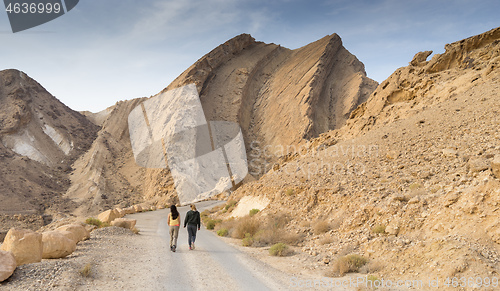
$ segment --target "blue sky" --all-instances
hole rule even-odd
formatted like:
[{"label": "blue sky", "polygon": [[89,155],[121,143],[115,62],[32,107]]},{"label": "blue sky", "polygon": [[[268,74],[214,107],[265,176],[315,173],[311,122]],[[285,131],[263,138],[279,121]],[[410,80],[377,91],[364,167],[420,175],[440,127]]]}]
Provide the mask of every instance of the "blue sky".
[{"label": "blue sky", "polygon": [[75,8],[65,15],[45,24],[26,31],[12,34],[6,12],[0,10],[0,69],[16,68],[23,71],[36,80],[60,100],[73,109],[97,112],[119,101],[156,94],[199,58],[220,44],[241,33],[249,33],[259,41],[278,44],[293,49],[298,48],[329,34],[336,33],[340,35],[346,48],[364,63],[368,76],[379,82],[383,81],[398,67],[406,66],[416,52],[427,50],[443,53],[444,45],[500,26],[500,0],[415,0],[411,1],[399,0],[364,1],[348,0],[302,1],[288,0],[266,1],[210,0],[144,1],[122,0],[82,0]]}]

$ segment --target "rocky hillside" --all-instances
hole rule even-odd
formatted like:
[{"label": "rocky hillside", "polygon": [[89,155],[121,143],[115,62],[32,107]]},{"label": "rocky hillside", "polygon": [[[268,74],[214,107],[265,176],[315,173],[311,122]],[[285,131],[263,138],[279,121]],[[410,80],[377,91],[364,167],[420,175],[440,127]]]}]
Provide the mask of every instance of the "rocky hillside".
[{"label": "rocky hillside", "polygon": [[21,213],[26,212],[39,213],[54,207],[54,212],[58,210],[56,201],[60,201],[62,195],[69,186],[68,176],[71,171],[71,163],[89,148],[96,136],[98,127],[86,119],[83,115],[68,108],[49,93],[39,84],[24,73],[16,70],[5,70],[0,72],[0,157],[1,165],[0,170],[2,178],[0,182],[0,212]]},{"label": "rocky hillside", "polygon": [[[297,50],[290,50],[274,44],[267,44],[255,41],[250,35],[242,34],[219,46],[200,59],[183,73],[166,88],[162,92],[192,83],[196,84],[207,120],[220,120],[237,122],[242,128],[247,150],[254,158],[249,161],[250,173],[257,178],[267,171],[274,160],[274,155],[261,155],[264,149],[271,147],[278,151],[289,145],[298,145],[330,129],[339,128],[357,106],[366,100],[377,84],[366,76],[363,64],[345,49],[338,35],[328,36]],[[144,199],[158,203],[167,203],[175,198],[174,182],[168,170],[146,169],[143,175],[137,174],[144,170],[133,167],[131,159],[130,145],[126,144],[123,153],[127,152],[127,162],[119,163],[122,167],[118,169],[111,165],[122,158],[114,156],[110,159],[107,178],[99,177],[103,181],[92,188],[94,195],[85,190],[88,200],[95,204],[103,192],[107,196],[121,197],[123,186],[113,188],[103,182],[116,179],[115,172],[131,171],[137,179],[125,178],[133,187],[126,190],[142,188],[141,194]],[[128,113],[138,103],[134,100],[120,105],[128,108],[117,115],[116,107],[88,117],[96,121],[112,117],[119,122],[124,122]],[[110,126],[118,126],[112,122],[103,125],[103,132]],[[119,125],[121,133],[128,126],[123,123]],[[128,133],[123,133],[121,137],[127,141]]]},{"label": "rocky hillside", "polygon": [[[365,102],[353,112],[343,128],[326,133],[308,143],[308,148],[281,158],[279,163],[259,180],[242,186],[233,194],[235,200],[254,195],[254,200],[270,202],[256,217],[263,219],[268,215],[287,214],[291,219],[288,230],[306,235],[301,250],[311,254],[311,269],[344,255],[358,254],[369,258],[371,263],[364,271],[375,274],[379,278],[411,279],[437,277],[443,282],[448,277],[497,277],[500,270],[500,226],[497,213],[500,200],[500,132],[500,27],[480,35],[447,45],[446,52],[426,61],[431,52],[418,53],[407,67],[400,68],[378,87]],[[323,222],[329,223],[326,233],[315,232],[315,225]]]},{"label": "rocky hillside", "polygon": [[[0,184],[0,197],[4,202],[0,207],[0,212],[19,213],[25,211],[54,214],[63,208],[77,215],[94,214],[114,206],[123,207],[146,200],[162,204],[175,200],[175,192],[172,178],[168,170],[142,169],[135,164],[131,149],[127,120],[129,112],[145,99],[123,101],[99,113],[77,113],[64,106],[34,81],[21,72],[9,70],[1,72],[0,101],[0,150],[3,175]],[[250,161],[251,173],[257,178],[268,171],[275,155],[261,155],[262,150],[272,146],[277,149],[290,145],[298,145],[326,131],[341,127],[354,109],[366,100],[377,84],[366,77],[363,64],[345,49],[338,34],[327,36],[302,48],[292,50],[273,44],[258,42],[249,35],[242,34],[217,47],[199,60],[178,77],[166,90],[193,83],[197,86],[207,120],[233,121],[241,125],[247,149],[255,158]],[[47,208],[55,208],[51,213]]]},{"label": "rocky hillside", "polygon": [[0,72],[0,213],[0,239],[10,227],[20,225],[37,228],[47,220],[39,215],[72,211],[75,206],[73,202],[62,197],[70,185],[69,176],[72,170],[71,165],[80,155],[87,151],[95,138],[99,127],[93,124],[82,115],[68,108],[49,93],[39,84],[24,73],[16,70],[5,70]]}]

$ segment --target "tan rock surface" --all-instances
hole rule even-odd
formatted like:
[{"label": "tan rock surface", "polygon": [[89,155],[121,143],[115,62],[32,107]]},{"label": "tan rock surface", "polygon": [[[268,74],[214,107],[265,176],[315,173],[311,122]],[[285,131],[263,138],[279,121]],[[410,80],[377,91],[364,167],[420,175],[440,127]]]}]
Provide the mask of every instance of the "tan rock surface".
[{"label": "tan rock surface", "polygon": [[0,250],[0,282],[2,282],[9,278],[13,273],[16,269],[17,265],[15,258],[11,252]]},{"label": "tan rock surface", "polygon": [[86,240],[90,238],[90,233],[86,228],[86,227],[80,224],[68,224],[57,228],[56,231],[58,231],[67,235],[69,235],[64,232],[68,232],[72,234],[71,235],[70,238],[76,242],[74,243],[77,243]]},{"label": "tan rock surface", "polygon": [[31,263],[40,262],[42,259],[42,253],[43,249],[42,240],[42,235],[38,233],[34,232],[30,230],[20,229],[16,229],[14,228],[9,230],[0,249],[0,250],[7,251],[11,252],[14,256],[16,260],[17,266]]},{"label": "tan rock surface", "polygon": [[72,239],[68,238],[67,236],[62,233],[58,231],[51,231],[42,233],[42,238],[43,248],[42,259],[54,259],[63,258],[73,253],[76,249],[76,242]]},{"label": "tan rock surface", "polygon": [[120,217],[119,213],[114,209],[109,209],[99,214],[98,217],[99,220],[104,223],[110,223],[115,219]]}]

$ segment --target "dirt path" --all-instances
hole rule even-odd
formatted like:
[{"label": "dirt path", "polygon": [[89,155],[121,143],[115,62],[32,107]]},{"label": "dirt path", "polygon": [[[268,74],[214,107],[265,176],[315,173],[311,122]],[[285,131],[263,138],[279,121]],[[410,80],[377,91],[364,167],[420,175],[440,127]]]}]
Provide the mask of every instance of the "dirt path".
[{"label": "dirt path", "polygon": [[[127,240],[120,250],[108,252],[106,260],[100,262],[98,268],[101,278],[87,288],[80,290],[90,290],[96,288],[116,288],[129,290],[286,290],[290,281],[287,275],[249,256],[230,246],[202,227],[197,236],[196,250],[190,251],[187,242],[187,231],[182,227],[179,233],[178,248],[176,253],[171,252],[169,248],[169,236],[166,218],[170,210],[160,210],[129,215],[129,217],[137,220],[137,227],[142,235],[126,238]],[[206,208],[213,207],[214,202],[198,203],[200,212]],[[188,207],[180,207],[181,218],[184,219]]]},{"label": "dirt path", "polygon": [[[187,242],[187,230],[180,228],[177,252],[173,253],[169,248],[169,236],[167,222],[168,209],[155,211],[139,213],[126,216],[137,220],[137,228],[141,231],[139,236],[125,229],[114,227],[101,228],[92,232],[90,240],[79,243],[76,251],[65,259],[49,260],[18,267],[11,278],[0,284],[0,290],[218,290],[302,290],[294,285],[298,277],[302,279],[314,278],[301,272],[300,262],[295,257],[282,261],[273,257],[273,267],[259,259],[272,259],[261,250],[230,245],[231,239],[222,239],[203,227],[198,233],[195,250],[189,250]],[[203,202],[197,204],[199,211],[216,206],[218,202]],[[82,276],[80,272],[86,266],[91,266],[90,276]],[[180,207],[181,219],[185,217],[188,207]],[[309,290],[332,290],[324,288],[305,288]],[[288,272],[279,271],[277,267]],[[290,266],[294,271],[290,273]]]}]

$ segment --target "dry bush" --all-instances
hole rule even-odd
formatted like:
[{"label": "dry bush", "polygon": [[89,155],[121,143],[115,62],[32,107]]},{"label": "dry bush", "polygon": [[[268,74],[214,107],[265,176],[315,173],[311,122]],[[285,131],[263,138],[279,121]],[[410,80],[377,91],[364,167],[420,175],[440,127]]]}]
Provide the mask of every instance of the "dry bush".
[{"label": "dry bush", "polygon": [[245,236],[246,237],[242,239],[242,245],[248,247],[253,245],[254,241],[253,236],[248,233],[246,233]]},{"label": "dry bush", "polygon": [[372,229],[373,234],[374,233],[378,233],[381,234],[385,233],[386,226],[381,224],[377,224],[379,225],[375,225]]},{"label": "dry bush", "polygon": [[358,272],[360,268],[364,266],[368,261],[367,259],[359,255],[355,254],[351,254],[349,255],[340,257],[335,260],[333,264],[332,269],[333,275],[338,276],[342,276],[347,273],[352,272]]},{"label": "dry bush", "polygon": [[84,277],[90,277],[90,276],[92,272],[92,265],[91,263],[87,263],[84,267],[81,268],[79,272],[80,272],[80,274]]},{"label": "dry bush", "polygon": [[243,239],[248,232],[251,236],[253,236],[258,232],[260,224],[255,220],[249,217],[244,217],[238,220],[237,220],[236,224],[232,233],[232,237],[237,238]]},{"label": "dry bush", "polygon": [[375,261],[369,261],[366,265],[362,266],[359,270],[360,273],[366,274],[375,273],[380,271],[383,270],[384,266],[384,264],[379,261]]},{"label": "dry bush", "polygon": [[324,245],[329,244],[333,242],[333,238],[330,236],[328,235],[318,240],[318,242],[320,245]]},{"label": "dry bush", "polygon": [[274,245],[269,249],[269,254],[273,256],[286,256],[292,253],[292,252],[286,244],[282,243],[278,243]]},{"label": "dry bush", "polygon": [[328,221],[322,220],[317,220],[313,225],[313,231],[315,235],[322,234],[328,232],[331,228],[330,224]]}]

